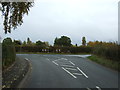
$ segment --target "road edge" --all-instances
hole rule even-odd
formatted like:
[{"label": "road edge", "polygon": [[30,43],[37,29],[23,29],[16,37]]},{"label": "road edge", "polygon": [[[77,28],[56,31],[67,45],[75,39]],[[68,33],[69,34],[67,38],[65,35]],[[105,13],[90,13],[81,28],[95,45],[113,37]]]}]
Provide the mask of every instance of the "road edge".
[{"label": "road edge", "polygon": [[27,60],[25,59],[29,64],[29,69],[25,76],[21,81],[17,87],[18,88],[25,88],[26,82],[29,78],[32,71],[32,65],[30,61],[31,60]]}]

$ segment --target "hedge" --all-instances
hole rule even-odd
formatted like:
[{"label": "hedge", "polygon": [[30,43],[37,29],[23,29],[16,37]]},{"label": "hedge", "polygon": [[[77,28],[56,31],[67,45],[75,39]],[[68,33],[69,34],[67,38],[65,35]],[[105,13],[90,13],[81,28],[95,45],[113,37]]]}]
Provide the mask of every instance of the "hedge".
[{"label": "hedge", "polygon": [[15,48],[13,43],[11,39],[9,38],[7,38],[3,40],[2,47],[2,68],[3,70],[8,67],[14,62],[16,57]]}]

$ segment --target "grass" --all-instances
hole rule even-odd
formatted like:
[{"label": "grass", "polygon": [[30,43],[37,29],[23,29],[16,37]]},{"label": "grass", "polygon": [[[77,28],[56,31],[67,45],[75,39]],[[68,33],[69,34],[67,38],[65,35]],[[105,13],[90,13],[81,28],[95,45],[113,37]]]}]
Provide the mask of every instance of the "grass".
[{"label": "grass", "polygon": [[120,71],[118,64],[119,63],[120,63],[120,60],[119,62],[107,59],[105,58],[94,55],[90,56],[87,58],[97,63],[112,69],[118,71]]}]

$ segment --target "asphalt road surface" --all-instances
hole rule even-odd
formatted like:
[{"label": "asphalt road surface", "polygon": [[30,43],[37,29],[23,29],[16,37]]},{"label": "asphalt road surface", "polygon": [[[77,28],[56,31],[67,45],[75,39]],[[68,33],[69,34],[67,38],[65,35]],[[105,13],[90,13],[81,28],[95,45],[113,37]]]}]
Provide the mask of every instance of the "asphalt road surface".
[{"label": "asphalt road surface", "polygon": [[110,69],[95,63],[91,61],[86,58],[80,57],[76,55],[54,55],[32,54],[18,54],[17,56],[21,58],[24,58],[29,59],[32,65],[32,71],[28,81],[26,81],[27,83],[25,86],[25,88],[85,88],[89,90],[91,89],[89,88],[96,88],[99,90],[101,90],[101,88],[118,88],[118,72],[114,71]]}]

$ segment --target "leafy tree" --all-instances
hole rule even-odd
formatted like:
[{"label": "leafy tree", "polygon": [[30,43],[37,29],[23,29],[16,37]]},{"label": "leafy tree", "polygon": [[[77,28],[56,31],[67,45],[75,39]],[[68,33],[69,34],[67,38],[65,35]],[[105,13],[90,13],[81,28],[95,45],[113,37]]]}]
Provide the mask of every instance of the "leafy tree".
[{"label": "leafy tree", "polygon": [[23,45],[26,45],[27,44],[25,40],[23,43]]},{"label": "leafy tree", "polygon": [[40,41],[36,41],[36,45],[38,46],[42,46],[43,44],[43,42],[39,40]]},{"label": "leafy tree", "polygon": [[36,42],[37,47],[38,46],[47,47],[49,46],[49,43],[47,42],[43,42],[39,40],[37,41]]},{"label": "leafy tree", "polygon": [[54,41],[54,45],[58,45],[58,38],[56,37]]},{"label": "leafy tree", "polygon": [[61,36],[61,38],[55,38],[54,43],[55,46],[71,46],[72,44],[71,43],[71,39],[69,37],[65,36]]},{"label": "leafy tree", "polygon": [[31,38],[27,38],[27,45],[31,45],[32,43],[30,39]]},{"label": "leafy tree", "polygon": [[3,22],[5,33],[9,33],[8,32],[10,33],[12,28],[14,29],[18,28],[16,27],[22,25],[23,21],[23,18],[24,14],[27,14],[27,16],[31,6],[32,8],[33,6],[33,2],[0,2],[0,4],[1,8],[0,6],[1,10],[0,11],[2,11],[3,21],[5,22]]},{"label": "leafy tree", "polygon": [[75,44],[76,47],[79,45]]},{"label": "leafy tree", "polygon": [[82,45],[85,46],[86,46],[86,38],[84,36],[82,39]]},{"label": "leafy tree", "polygon": [[22,42],[19,40],[14,40],[14,44],[17,45],[22,45]]},{"label": "leafy tree", "polygon": [[12,45],[13,44],[11,38],[7,38],[3,40],[3,45]]},{"label": "leafy tree", "polygon": [[49,43],[50,42],[44,42],[46,46],[50,46]]}]

